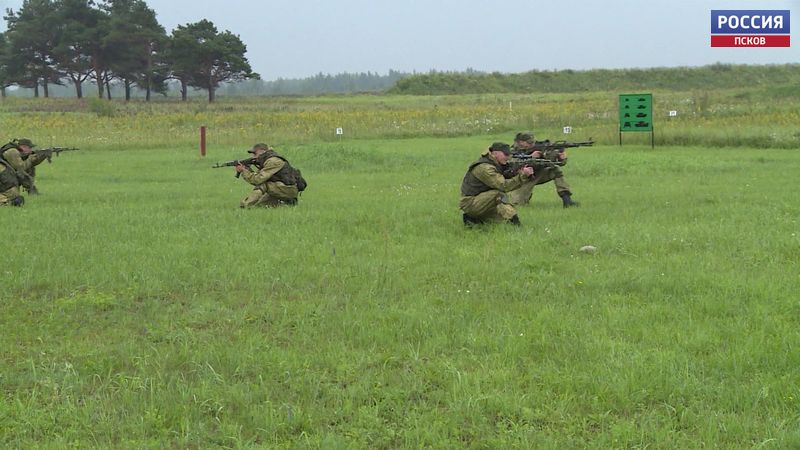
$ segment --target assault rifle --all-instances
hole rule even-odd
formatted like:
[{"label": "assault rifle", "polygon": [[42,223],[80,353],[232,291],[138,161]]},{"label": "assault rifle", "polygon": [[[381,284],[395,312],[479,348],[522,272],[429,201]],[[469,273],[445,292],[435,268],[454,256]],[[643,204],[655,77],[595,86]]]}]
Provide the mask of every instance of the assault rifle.
[{"label": "assault rifle", "polygon": [[535,158],[528,154],[522,153],[516,153],[509,159],[508,164],[515,164],[520,167],[525,166],[546,166],[548,167],[563,166],[567,163],[563,160],[556,160],[556,161],[544,158]]},{"label": "assault rifle", "polygon": [[[247,166],[254,165],[257,163],[258,159],[257,157],[252,157],[246,159],[238,160],[234,160],[221,163],[217,162],[212,168],[234,167],[240,164]],[[241,174],[237,171],[235,175],[236,178],[239,178]]]},{"label": "assault rifle", "polygon": [[57,157],[61,152],[68,151],[76,151],[80,148],[58,147],[51,147],[49,148],[41,149],[32,151],[31,154],[36,155],[42,155],[50,164],[52,161],[52,156],[55,154]]},{"label": "assault rifle", "polygon": [[533,153],[535,151],[539,151],[543,153],[555,151],[562,153],[567,148],[571,148],[587,146],[592,146],[594,142],[590,137],[589,140],[580,142],[571,142],[562,140],[553,142],[549,140],[541,141],[536,141],[531,148],[527,149],[523,152],[514,154],[515,157],[520,154],[524,155]]},{"label": "assault rifle", "polygon": [[545,167],[559,167],[565,165],[565,161],[561,160],[554,161],[549,159],[541,158],[535,158],[528,154],[524,153],[514,153],[503,168],[502,173],[505,178],[510,178],[517,174],[521,168],[528,166],[533,167],[535,171]]},{"label": "assault rifle", "polygon": [[[594,142],[591,138],[589,140],[580,142],[558,141],[552,142],[548,140],[542,141],[536,141],[532,147],[522,152],[517,152],[512,154],[509,160],[506,168],[503,172],[504,176],[509,177],[517,173],[522,167],[529,166],[535,168],[564,166],[567,162],[557,157],[567,148],[571,148],[587,146],[592,146]],[[533,158],[532,153],[536,151],[543,153],[544,158]]]}]

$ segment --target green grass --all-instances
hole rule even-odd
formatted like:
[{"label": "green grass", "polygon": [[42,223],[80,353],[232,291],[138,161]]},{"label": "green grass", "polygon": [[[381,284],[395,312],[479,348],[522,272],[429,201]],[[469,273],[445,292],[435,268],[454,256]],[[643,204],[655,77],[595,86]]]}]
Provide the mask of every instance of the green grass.
[{"label": "green grass", "polygon": [[[520,210],[522,229],[501,225],[464,230],[457,205],[462,172],[486,145],[507,133],[469,137],[348,140],[279,146],[311,183],[297,208],[244,211],[237,204],[249,189],[227,169],[209,169],[214,161],[234,158],[243,152],[216,147],[202,160],[193,144],[101,148],[92,145],[41,167],[38,184],[44,195],[29,198],[24,209],[0,209],[0,226],[14,237],[5,243],[0,315],[0,447],[9,448],[792,448],[800,447],[800,269],[800,201],[793,193],[800,164],[797,150],[603,145],[573,150],[565,173],[582,207],[563,211],[551,185],[537,186],[532,206]],[[593,256],[577,251],[587,243],[599,248]]]}]

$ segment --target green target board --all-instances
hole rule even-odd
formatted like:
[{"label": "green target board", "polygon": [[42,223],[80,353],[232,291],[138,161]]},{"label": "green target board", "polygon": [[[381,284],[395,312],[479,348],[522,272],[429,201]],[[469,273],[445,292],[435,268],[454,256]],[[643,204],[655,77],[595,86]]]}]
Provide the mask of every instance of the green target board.
[{"label": "green target board", "polygon": [[653,132],[652,94],[623,94],[619,96],[619,118],[620,132]]}]

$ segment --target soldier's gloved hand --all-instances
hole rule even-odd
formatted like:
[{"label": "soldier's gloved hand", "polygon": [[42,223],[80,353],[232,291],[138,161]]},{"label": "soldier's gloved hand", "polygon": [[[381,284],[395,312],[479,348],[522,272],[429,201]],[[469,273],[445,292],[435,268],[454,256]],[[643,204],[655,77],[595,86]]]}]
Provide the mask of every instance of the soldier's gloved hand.
[{"label": "soldier's gloved hand", "polygon": [[532,151],[531,156],[534,158],[541,158],[543,157],[543,153],[540,151],[537,150],[533,152]]},{"label": "soldier's gloved hand", "polygon": [[242,164],[237,164],[235,167],[237,173],[242,173],[247,170],[246,166],[245,166]]},{"label": "soldier's gloved hand", "polygon": [[521,173],[529,177],[533,176],[534,172],[534,170],[533,168],[529,166],[526,166],[521,169]]},{"label": "soldier's gloved hand", "polygon": [[558,159],[562,161],[567,159],[566,151],[562,152],[561,151],[558,155]]}]

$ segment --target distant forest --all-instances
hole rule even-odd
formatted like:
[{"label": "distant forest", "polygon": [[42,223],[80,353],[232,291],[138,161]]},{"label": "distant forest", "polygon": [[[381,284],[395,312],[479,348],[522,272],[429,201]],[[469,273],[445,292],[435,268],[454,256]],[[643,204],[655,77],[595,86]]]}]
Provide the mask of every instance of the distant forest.
[{"label": "distant forest", "polygon": [[496,93],[569,93],[587,91],[599,91],[641,89],[687,90],[721,89],[754,86],[773,86],[796,85],[800,93],[800,64],[768,65],[736,65],[718,64],[700,67],[656,68],[642,69],[597,69],[582,71],[569,70],[551,71],[533,71],[512,74],[486,73],[471,71],[459,73],[447,72],[433,72],[426,74],[416,74],[399,80],[387,93],[395,94],[430,95]]},{"label": "distant forest", "polygon": [[[430,95],[504,93],[564,93],[596,91],[648,89],[684,90],[722,89],[758,86],[796,86],[800,96],[800,64],[770,65],[741,65],[716,64],[700,67],[633,69],[596,69],[584,71],[565,70],[557,71],[533,71],[512,74],[488,73],[471,70],[463,72],[448,72],[408,73],[391,70],[386,76],[371,72],[363,73],[318,74],[312,77],[297,79],[280,79],[272,81],[253,79],[231,83],[221,83],[217,90],[218,95],[229,97],[242,96],[304,96],[334,94],[381,93],[408,95]],[[67,86],[50,85],[50,96],[74,96],[74,89]],[[163,95],[168,97],[181,96],[181,85],[175,81],[167,81]],[[8,96],[33,96],[33,89],[8,90]],[[120,97],[125,89],[120,83],[111,83],[111,96]],[[131,97],[144,97],[145,91],[134,87],[131,91]],[[205,96],[203,90],[188,90],[188,96]]]},{"label": "distant forest", "polygon": [[[253,79],[231,83],[221,83],[216,90],[216,96],[306,96],[332,94],[379,93],[387,91],[399,80],[412,74],[390,70],[386,76],[371,72],[361,73],[342,73],[334,75],[320,73],[314,76],[300,79],[280,79],[272,81]],[[74,87],[61,85],[49,85],[49,97],[75,97]],[[162,95],[168,97],[182,96],[180,82],[167,80]],[[34,89],[15,88],[6,90],[6,95],[29,97],[34,95]],[[112,82],[110,86],[111,98],[124,97],[124,86],[118,82]],[[135,86],[130,91],[131,98],[145,98],[146,91]],[[188,89],[187,97],[198,97],[206,95],[206,91],[199,89]],[[86,82],[84,89],[93,87],[94,83]]]}]

